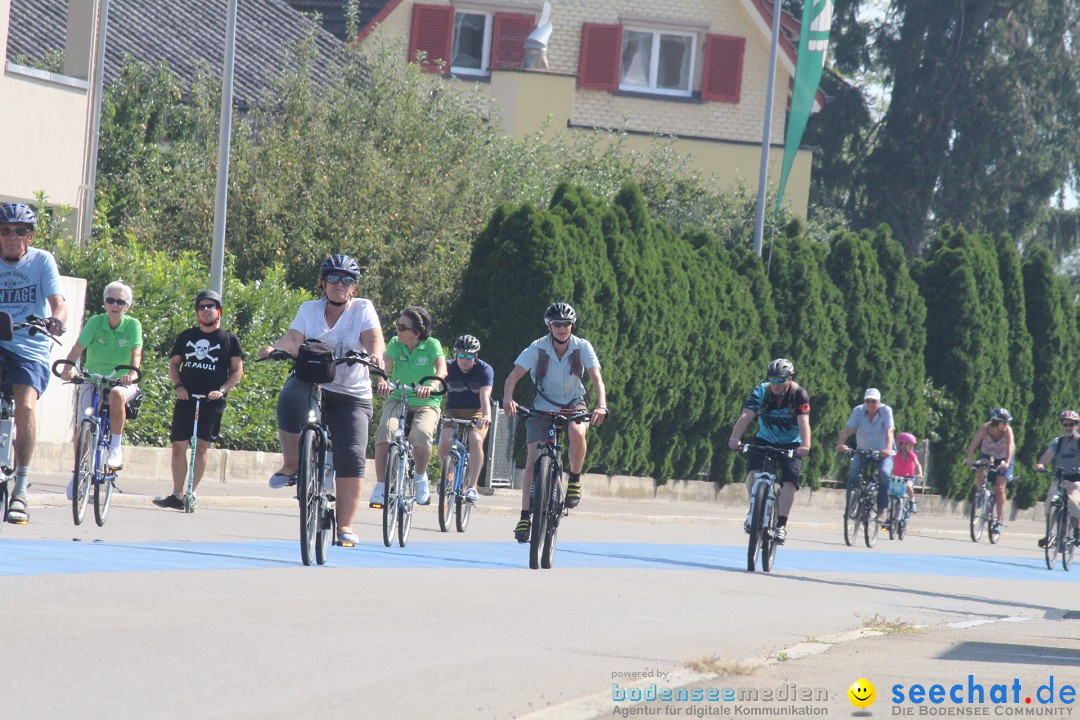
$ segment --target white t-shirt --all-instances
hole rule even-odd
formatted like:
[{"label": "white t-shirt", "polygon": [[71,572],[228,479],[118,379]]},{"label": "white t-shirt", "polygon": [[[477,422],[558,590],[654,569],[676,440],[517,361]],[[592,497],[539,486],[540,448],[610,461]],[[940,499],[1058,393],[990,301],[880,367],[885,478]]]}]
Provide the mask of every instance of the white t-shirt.
[{"label": "white t-shirt", "polygon": [[[326,299],[303,302],[290,328],[299,332],[307,339],[320,340],[331,347],[336,357],[342,357],[349,350],[372,351],[361,344],[360,334],[368,330],[380,327],[379,319],[372,303],[367,299],[353,298],[332,329],[328,325],[325,317]],[[322,385],[326,390],[355,396],[361,398],[372,398],[372,386],[367,366],[361,363],[343,364],[337,366],[334,382]]]}]

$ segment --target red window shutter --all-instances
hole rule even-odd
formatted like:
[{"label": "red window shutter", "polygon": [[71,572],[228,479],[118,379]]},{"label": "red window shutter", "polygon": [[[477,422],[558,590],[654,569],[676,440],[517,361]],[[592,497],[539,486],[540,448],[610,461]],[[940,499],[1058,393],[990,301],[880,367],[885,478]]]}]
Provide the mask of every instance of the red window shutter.
[{"label": "red window shutter", "polygon": [[511,68],[520,67],[524,64],[525,56],[524,42],[535,27],[535,19],[533,15],[509,13],[496,13],[494,17],[491,59],[491,67],[496,68]]},{"label": "red window shutter", "polygon": [[415,4],[413,8],[412,25],[408,58],[410,62],[416,62],[418,50],[424,52],[427,57],[422,69],[431,72],[438,71],[438,61],[445,62],[444,69],[448,71],[451,58],[454,18],[454,8],[450,6],[438,6]]},{"label": "red window shutter", "polygon": [[582,27],[582,33],[578,77],[578,87],[582,88],[602,90],[614,92],[619,86],[622,29],[621,25],[610,25],[585,23]]},{"label": "red window shutter", "polygon": [[706,35],[701,95],[703,100],[736,103],[740,100],[742,69],[746,39],[741,37]]}]

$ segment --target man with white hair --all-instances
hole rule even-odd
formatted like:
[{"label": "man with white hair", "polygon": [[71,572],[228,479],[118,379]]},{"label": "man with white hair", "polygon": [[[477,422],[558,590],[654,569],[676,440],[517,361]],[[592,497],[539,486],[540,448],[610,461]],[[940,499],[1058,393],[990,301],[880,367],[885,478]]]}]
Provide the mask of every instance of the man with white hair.
[{"label": "man with white hair", "polygon": [[[836,452],[841,453],[849,451],[845,442],[852,432],[856,432],[856,447],[860,450],[870,450],[878,455],[879,474],[877,503],[878,513],[876,519],[878,523],[884,522],[888,503],[888,492],[893,464],[895,426],[891,407],[882,403],[880,391],[876,388],[868,388],[864,394],[864,403],[854,407],[836,445]],[[847,480],[847,487],[850,489],[859,487],[860,478],[864,465],[864,456],[856,453],[853,457]]]}]

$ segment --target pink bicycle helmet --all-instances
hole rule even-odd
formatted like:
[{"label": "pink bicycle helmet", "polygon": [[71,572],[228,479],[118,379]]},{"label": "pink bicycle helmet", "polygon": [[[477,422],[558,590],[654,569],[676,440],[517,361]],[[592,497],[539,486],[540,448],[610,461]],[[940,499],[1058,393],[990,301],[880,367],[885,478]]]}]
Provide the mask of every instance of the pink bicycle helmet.
[{"label": "pink bicycle helmet", "polygon": [[913,434],[909,432],[903,432],[898,435],[897,440],[897,444],[903,444],[907,443],[916,444],[917,440]]}]

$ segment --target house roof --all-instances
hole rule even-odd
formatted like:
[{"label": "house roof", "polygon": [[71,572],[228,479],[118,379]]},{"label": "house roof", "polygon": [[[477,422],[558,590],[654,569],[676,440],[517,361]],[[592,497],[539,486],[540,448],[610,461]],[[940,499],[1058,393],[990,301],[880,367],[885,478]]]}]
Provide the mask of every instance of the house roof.
[{"label": "house roof", "polygon": [[[347,22],[345,8],[348,0],[287,0],[288,4],[298,11],[308,13],[316,13],[320,15],[323,28],[344,42],[350,40],[346,34]],[[366,28],[372,21],[384,8],[390,0],[357,0],[356,3],[359,14],[357,28],[361,29]]]},{"label": "house roof", "polygon": [[[779,52],[778,58],[794,81],[797,59],[797,52],[801,29],[801,23],[790,13],[782,10],[780,20]],[[744,7],[752,7],[751,17],[755,25],[764,35],[766,42],[771,44],[773,9],[772,5],[764,0],[742,0]],[[824,92],[819,89],[816,94],[812,111],[816,113],[824,107],[826,99]]]},{"label": "house roof", "polygon": [[[223,62],[227,3],[219,0],[110,0],[106,45],[105,82],[114,82],[128,58],[149,63],[164,61],[177,76],[190,83],[201,65],[220,67]],[[326,77],[330,69],[344,61],[344,44],[328,32],[317,26],[312,19],[292,9],[285,0],[238,0],[234,73],[234,99],[239,106],[257,104],[274,79],[284,71],[297,67],[289,51],[314,29],[316,51],[313,60],[313,78]],[[7,52],[9,58],[22,54],[32,61],[43,59],[48,51],[64,49],[68,0],[12,0]]]}]

